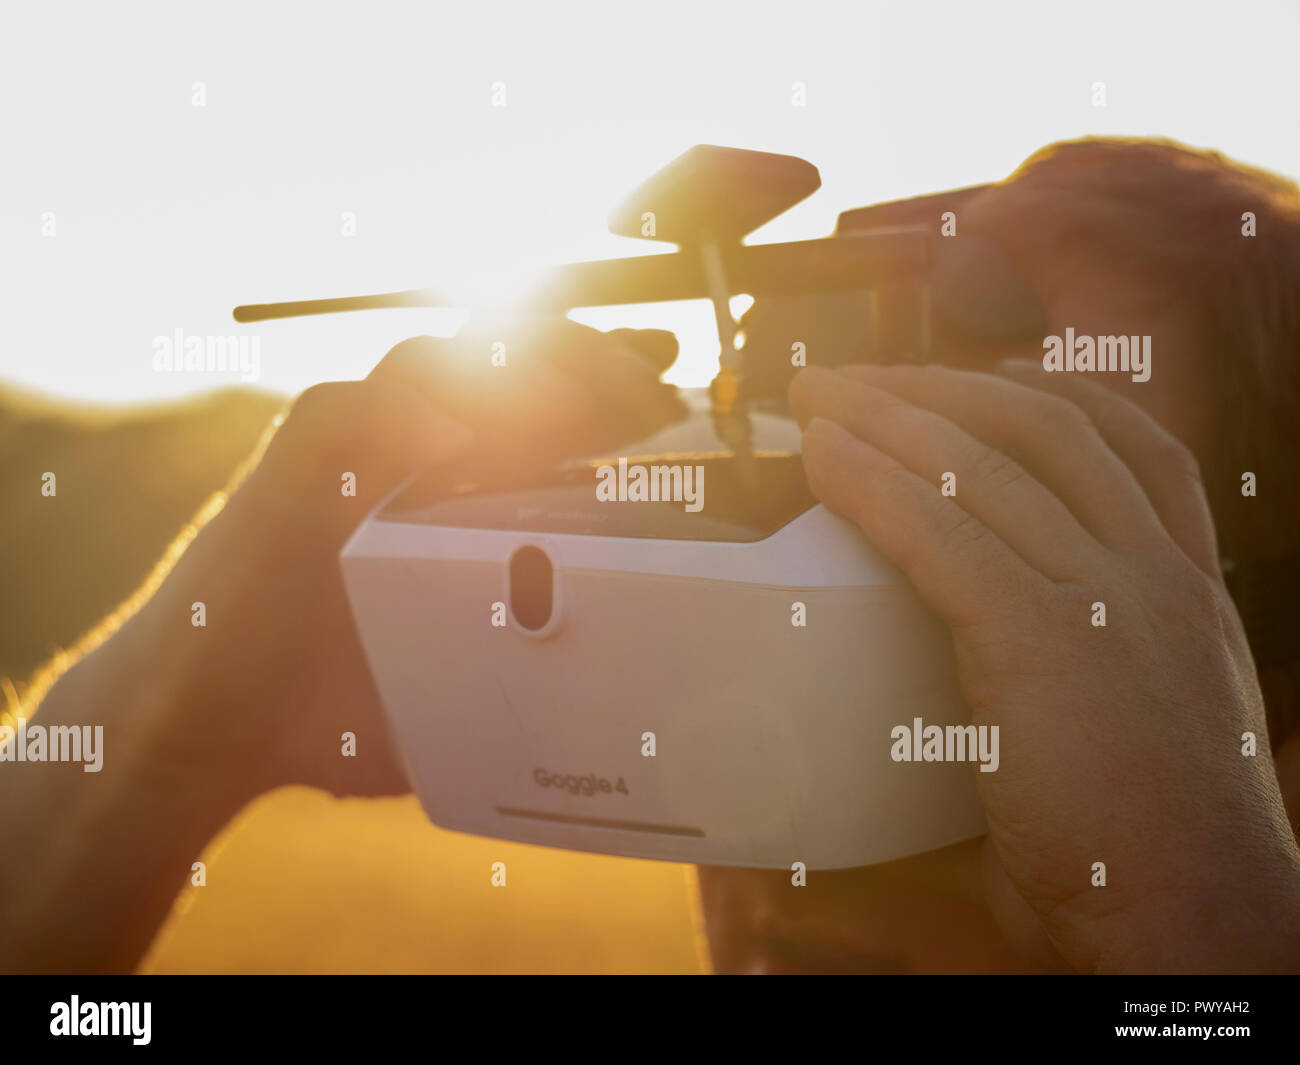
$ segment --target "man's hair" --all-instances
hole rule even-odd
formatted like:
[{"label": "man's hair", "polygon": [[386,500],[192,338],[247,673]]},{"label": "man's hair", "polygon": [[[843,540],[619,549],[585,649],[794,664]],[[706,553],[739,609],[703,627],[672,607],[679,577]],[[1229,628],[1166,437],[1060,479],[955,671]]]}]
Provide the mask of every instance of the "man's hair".
[{"label": "man's hair", "polygon": [[[1300,188],[1292,181],[1229,160],[1217,152],[1198,150],[1164,140],[1090,138],[1052,145],[1030,156],[1007,181],[1017,187],[1008,224],[1033,233],[1035,243],[1066,256],[1085,254],[1096,264],[1098,253],[1143,269],[1186,308],[1205,336],[1215,403],[1212,442],[1198,453],[1219,528],[1222,552],[1234,560],[1257,556],[1264,516],[1290,551],[1300,550],[1300,468],[1295,461],[1300,439]],[[1240,475],[1247,471],[1257,474],[1259,498],[1243,499]],[[1254,236],[1244,235],[1246,211],[1254,215]]]}]

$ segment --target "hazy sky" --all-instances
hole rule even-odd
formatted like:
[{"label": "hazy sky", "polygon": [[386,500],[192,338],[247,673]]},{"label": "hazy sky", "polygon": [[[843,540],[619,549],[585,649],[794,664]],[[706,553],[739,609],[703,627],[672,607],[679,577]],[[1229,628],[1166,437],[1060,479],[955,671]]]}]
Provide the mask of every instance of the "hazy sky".
[{"label": "hazy sky", "polygon": [[[1040,145],[1089,133],[1167,135],[1296,177],[1300,172],[1295,106],[1300,97],[1300,5],[1279,2],[861,3],[567,3],[260,3],[11,5],[0,38],[0,379],[62,395],[114,401],[162,397],[236,382],[236,375],[160,374],[152,368],[156,335],[260,334],[262,386],[294,392],[318,380],[360,377],[399,338],[456,328],[454,313],[394,311],[236,326],[228,315],[234,304],[492,280],[557,261],[638,253],[643,244],[606,233],[607,210],[652,170],[698,141],[800,154],[821,168],[823,190],[757,235],[762,241],[826,235],[841,208],[999,178]],[[681,330],[685,345],[676,380],[704,384],[717,351],[707,304],[599,311],[598,325],[657,324]],[[357,236],[341,236],[341,213],[356,213]],[[1105,82],[1106,107],[1092,106],[1092,83]],[[792,106],[793,83],[806,84],[806,107]],[[506,107],[492,107],[493,83],[504,83]],[[203,82],[207,106],[193,107],[195,82]]]}]

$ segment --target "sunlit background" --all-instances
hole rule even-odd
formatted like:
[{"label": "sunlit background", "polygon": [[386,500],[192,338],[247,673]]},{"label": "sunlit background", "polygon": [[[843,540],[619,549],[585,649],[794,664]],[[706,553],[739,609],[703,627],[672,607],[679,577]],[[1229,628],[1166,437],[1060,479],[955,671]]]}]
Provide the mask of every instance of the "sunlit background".
[{"label": "sunlit background", "polygon": [[[557,262],[652,252],[657,246],[607,234],[607,211],[648,174],[696,142],[798,154],[821,168],[822,191],[754,235],[757,242],[827,235],[843,208],[1001,178],[1048,142],[1094,133],[1169,136],[1295,177],[1300,171],[1294,112],[1300,89],[1294,2],[872,2],[436,3],[228,3],[26,4],[6,9],[0,36],[0,384],[111,404],[176,397],[239,383],[237,374],[157,374],[152,365],[157,335],[260,335],[262,388],[292,394],[317,381],[362,377],[394,342],[420,332],[453,333],[458,312],[388,311],[235,326],[235,304],[429,287],[483,290]],[[208,850],[208,887],[189,889],[148,960],[153,971],[694,971],[701,963],[689,871],[680,866],[565,853],[457,835],[430,826],[413,799],[348,803],[293,789],[260,801]],[[178,421],[67,442],[86,476],[59,481],[89,528],[112,527],[101,558],[61,527],[40,535],[41,568],[22,558],[8,571],[10,671],[34,668],[54,636],[69,641],[132,588],[190,510],[251,446],[275,401],[262,400],[223,438]],[[595,326],[656,325],[677,330],[684,351],[670,378],[697,386],[711,377],[717,354],[712,314],[703,303],[583,312]],[[33,491],[5,502],[12,528],[37,529]],[[506,860],[511,887],[491,889],[488,868]],[[343,236],[344,213],[356,216],[356,236]],[[1106,107],[1094,107],[1095,83],[1104,83]]]},{"label": "sunlit background", "polygon": [[[418,332],[453,333],[462,318],[454,312],[392,311],[235,327],[228,312],[239,303],[438,286],[480,287],[554,262],[632,254],[659,246],[607,234],[606,212],[647,174],[694,143],[708,142],[803,155],[821,168],[823,190],[754,236],[757,241],[825,235],[845,207],[999,178],[1044,143],[1090,133],[1165,134],[1295,176],[1300,166],[1292,109],[1300,95],[1298,5],[1284,2],[706,3],[574,3],[266,4],[23,5],[7,12],[0,40],[0,298],[3,308],[0,378],[61,395],[115,401],[177,395],[231,382],[202,374],[159,374],[151,368],[155,335],[259,333],[264,387],[292,393],[318,380],[361,377],[393,342]],[[673,380],[704,383],[717,346],[706,304],[583,312],[592,325],[656,324],[679,330],[684,350]],[[356,237],[340,235],[343,211],[356,215]],[[1092,106],[1094,82],[1106,84],[1106,107]],[[54,213],[58,235],[42,236],[43,213]],[[207,106],[193,107],[194,83],[203,82]],[[806,85],[806,107],[793,105],[794,83]],[[507,106],[492,106],[498,83]]]}]

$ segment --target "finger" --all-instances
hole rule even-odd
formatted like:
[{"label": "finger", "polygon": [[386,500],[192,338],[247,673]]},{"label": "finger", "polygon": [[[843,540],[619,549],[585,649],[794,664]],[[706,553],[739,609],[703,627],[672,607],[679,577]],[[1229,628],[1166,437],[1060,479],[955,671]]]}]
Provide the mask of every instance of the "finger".
[{"label": "finger", "polygon": [[671,368],[679,355],[679,345],[676,335],[669,330],[620,328],[609,331],[605,335],[634,350],[649,362],[657,377]]},{"label": "finger", "polygon": [[432,409],[420,395],[391,381],[331,382],[311,387],[299,396],[269,444],[265,457],[250,478],[255,496],[273,512],[292,518],[310,514],[324,543],[346,536],[365,513],[415,470],[461,455],[469,448],[473,436],[464,426]]},{"label": "finger", "polygon": [[1090,571],[1100,547],[1060,500],[1011,459],[934,412],[915,405],[890,392],[818,367],[804,370],[790,387],[791,404],[801,423],[816,417],[828,418],[885,453],[918,476],[937,494],[949,474],[960,506],[1001,539],[1037,571],[1055,580],[1073,581]]},{"label": "finger", "polygon": [[803,434],[803,462],[812,490],[827,507],[858,525],[871,543],[904,572],[918,592],[945,621],[958,628],[978,625],[996,611],[1027,607],[1031,597],[1045,592],[1047,580],[1033,570],[986,526],[895,459],[827,419],[818,417],[809,422]]},{"label": "finger", "polygon": [[293,459],[329,463],[348,455],[365,454],[372,468],[389,483],[420,464],[440,461],[466,450],[473,437],[467,428],[428,405],[421,396],[391,381],[367,381],[363,382],[330,382],[310,387],[296,399],[274,441],[282,452],[292,452]]},{"label": "finger", "polygon": [[1217,581],[1222,581],[1216,533],[1199,467],[1192,453],[1138,404],[1078,374],[1047,373],[1036,360],[1007,358],[998,364],[999,371],[1021,384],[1053,393],[1075,404],[1086,413],[1116,455],[1130,468],[1171,538],[1205,572]]},{"label": "finger", "polygon": [[604,333],[564,318],[548,324],[536,341],[547,362],[578,379],[593,398],[604,421],[636,436],[643,435],[685,415],[686,408],[675,387],[658,380],[676,357],[676,337],[671,332],[659,330],[620,330]]},{"label": "finger", "polygon": [[[365,380],[407,389],[415,393],[433,410],[455,408],[453,382],[448,379],[447,366],[455,360],[451,340],[424,335],[409,338],[398,343],[372,368]],[[474,420],[471,412],[465,412],[467,422]]]},{"label": "finger", "polygon": [[406,340],[393,347],[367,377],[367,382],[404,390],[420,398],[432,413],[451,414],[475,431],[481,449],[496,454],[533,446],[540,438],[555,441],[578,425],[588,426],[596,417],[595,404],[578,380],[553,368],[539,371],[535,365],[534,348],[511,337],[496,342],[484,336],[460,337],[453,341],[425,336]]},{"label": "finger", "polygon": [[686,409],[675,388],[660,381],[653,365],[630,348],[593,329],[558,317],[495,331],[483,324],[450,341],[421,336],[395,345],[369,376],[398,381],[426,396],[431,403],[472,425],[484,440],[523,446],[543,439],[548,447],[568,452],[612,435],[634,440],[683,417]]},{"label": "finger", "polygon": [[1158,517],[1132,471],[1114,453],[1087,416],[1069,401],[997,376],[936,366],[870,366],[845,367],[840,373],[852,380],[873,384],[915,404],[942,415],[982,441],[1017,460],[1066,505],[1082,525],[1099,541],[1114,548],[1137,549],[1168,539]]}]

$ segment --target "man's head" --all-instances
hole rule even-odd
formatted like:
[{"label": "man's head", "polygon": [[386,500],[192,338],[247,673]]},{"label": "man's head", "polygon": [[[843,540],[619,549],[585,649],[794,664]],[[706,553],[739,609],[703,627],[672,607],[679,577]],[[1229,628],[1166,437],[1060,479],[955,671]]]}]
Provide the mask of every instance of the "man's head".
[{"label": "man's head", "polygon": [[[988,240],[1011,263],[1040,303],[1043,335],[1008,343],[1005,330],[972,336],[941,317],[936,324],[932,361],[988,372],[1009,355],[1041,360],[1047,335],[1151,337],[1151,373],[1146,382],[1118,372],[1094,375],[1138,403],[1192,450],[1199,460],[1234,594],[1250,634],[1269,708],[1269,729],[1293,823],[1300,812],[1300,745],[1297,732],[1300,635],[1293,622],[1300,544],[1299,471],[1294,460],[1300,422],[1300,191],[1291,181],[1168,142],[1089,138],[1036,152],[1006,182],[954,195],[955,234],[938,240]],[[715,963],[721,970],[851,969],[989,971],[1053,965],[1051,950],[1012,951],[990,911],[1005,917],[1007,900],[983,899],[979,865],[991,857],[974,841],[885,865],[816,875],[805,889],[791,890],[788,874],[701,868],[701,892]],[[848,213],[841,218],[840,233],[887,224],[941,224],[942,196]],[[786,333],[800,328],[798,308],[766,318],[757,306],[749,332],[775,331],[775,349],[789,351]],[[904,359],[909,353],[854,348],[831,353],[822,363]],[[1242,495],[1242,476],[1253,472],[1258,494]],[[862,335],[846,323],[843,336]]]},{"label": "man's head", "polygon": [[[1167,141],[1089,139],[1051,146],[1031,156],[1010,178],[973,199],[968,208],[970,230],[991,237],[1010,254],[1047,307],[1051,322],[1083,333],[1092,320],[1100,332],[1121,333],[1130,322],[1163,329],[1150,389],[1112,379],[1194,449],[1206,476],[1226,555],[1241,558],[1288,554],[1300,544],[1300,509],[1287,505],[1270,507],[1271,521],[1259,522],[1258,507],[1238,506],[1241,471],[1250,470],[1272,486],[1267,496],[1278,502],[1293,497],[1300,475],[1293,460],[1300,392],[1300,194],[1295,182]],[[1233,491],[1218,494],[1220,472]]]},{"label": "man's head", "polygon": [[[967,210],[971,231],[988,236],[1003,247],[1041,298],[1053,333],[1071,326],[1078,335],[1151,335],[1153,352],[1150,381],[1137,384],[1121,373],[1097,376],[1142,405],[1194,452],[1200,463],[1228,579],[1265,679],[1274,744],[1300,726],[1291,684],[1277,684],[1274,674],[1293,671],[1300,656],[1300,626],[1295,625],[1292,592],[1300,594],[1300,505],[1300,466],[1295,460],[1300,445],[1300,188],[1290,180],[1164,140],[1088,139],[1050,146],[1030,157],[1010,178],[973,199]],[[940,361],[964,361],[961,337],[949,337]],[[1257,495],[1242,494],[1245,473],[1254,473]],[[978,359],[986,366],[1003,352],[985,352]]]}]

